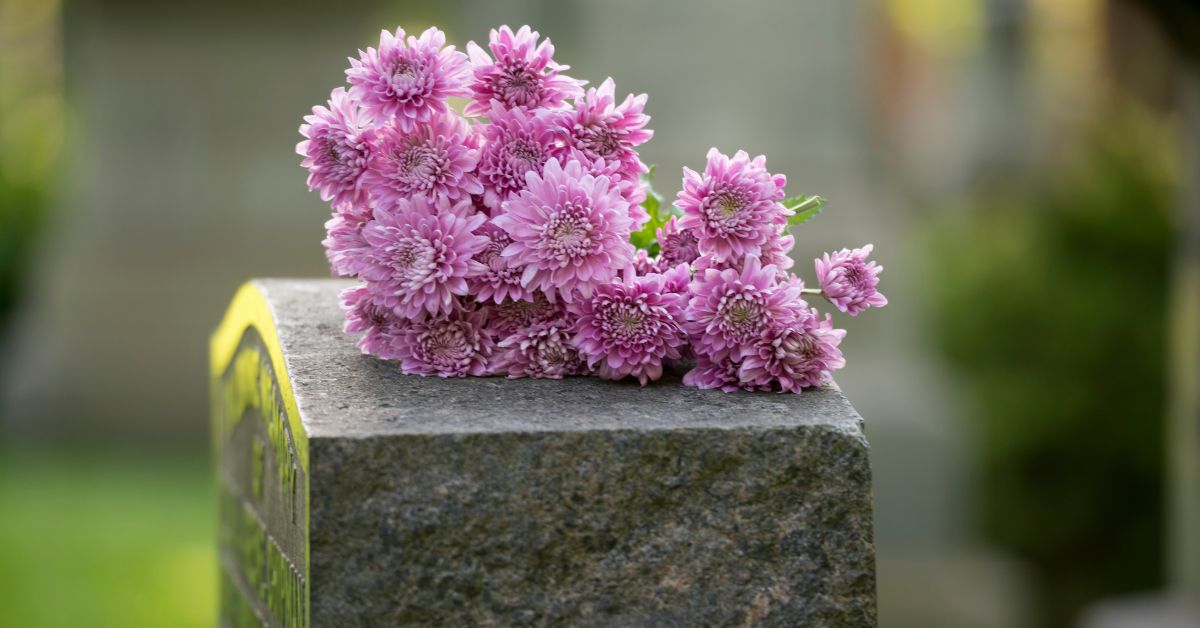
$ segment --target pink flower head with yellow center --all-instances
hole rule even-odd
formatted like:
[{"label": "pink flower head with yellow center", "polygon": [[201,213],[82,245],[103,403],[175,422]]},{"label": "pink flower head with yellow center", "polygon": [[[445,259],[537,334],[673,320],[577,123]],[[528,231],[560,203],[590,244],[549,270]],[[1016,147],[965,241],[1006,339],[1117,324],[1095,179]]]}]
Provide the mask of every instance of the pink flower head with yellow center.
[{"label": "pink flower head with yellow center", "polygon": [[304,122],[298,130],[306,139],[297,144],[296,152],[304,158],[300,164],[309,170],[308,189],[319,191],[320,197],[336,206],[364,203],[365,194],[361,184],[373,151],[374,136],[369,117],[364,114],[356,101],[349,97],[345,89],[340,87],[332,91],[327,107],[318,106],[312,107],[312,114],[304,117]]},{"label": "pink flower head with yellow center", "polygon": [[378,206],[389,207],[398,200],[420,196],[457,201],[473,194],[483,194],[483,188],[474,172],[479,156],[479,139],[463,119],[452,113],[435,116],[426,123],[406,131],[396,124],[384,125],[378,129],[378,148],[371,157],[364,183]]},{"label": "pink flower head with yellow center", "polygon": [[473,81],[470,86],[472,102],[463,110],[466,115],[487,115],[494,102],[506,109],[523,108],[528,110],[561,108],[565,100],[578,97],[582,93],[581,82],[559,72],[570,68],[553,61],[554,47],[548,38],[539,43],[539,33],[526,25],[514,32],[507,26],[491,30],[488,44],[492,57],[474,42],[468,43],[467,50],[473,69]]},{"label": "pink flower head with yellow center", "polygon": [[560,296],[567,302],[572,301],[576,292],[588,297],[596,285],[607,283],[619,269],[632,264],[635,251],[629,240],[631,230],[627,203],[606,176],[595,177],[584,172],[580,162],[572,161],[563,166],[555,159],[550,159],[541,175],[531,172],[526,175],[527,187],[517,196],[507,201],[493,221],[508,233],[513,242],[501,253],[512,264],[523,267],[522,286],[542,291],[552,298]]},{"label": "pink flower head with yellow center", "polygon": [[505,110],[494,102],[489,114],[489,124],[483,126],[486,140],[478,167],[478,175],[484,188],[484,202],[489,209],[496,210],[504,202],[525,188],[527,173],[541,173],[547,161],[551,157],[555,143],[555,125],[552,117],[541,110],[530,112],[520,109]]},{"label": "pink flower head with yellow center", "polygon": [[831,380],[832,372],[843,367],[845,363],[839,345],[845,334],[844,330],[834,328],[827,314],[823,321],[816,310],[805,310],[802,315],[787,323],[768,326],[755,342],[740,349],[739,379],[744,383],[758,388],[798,393],[805,387],[814,387]]},{"label": "pink flower head with yellow center", "polygon": [[761,267],[757,258],[750,257],[740,272],[735,269],[718,270],[710,268],[696,274],[691,285],[691,296],[687,310],[687,330],[693,337],[693,346],[697,353],[717,357],[722,356],[759,337],[765,328],[793,319],[806,305],[801,296],[803,285],[797,278],[777,284],[777,272],[773,266]]},{"label": "pink flower head with yellow center", "polygon": [[481,376],[487,374],[489,361],[494,351],[494,341],[486,329],[486,313],[481,310],[469,312],[456,305],[450,312],[409,324],[394,339],[389,350],[394,359],[401,360],[401,370],[407,374],[447,377]]},{"label": "pink flower head with yellow center", "polygon": [[627,96],[621,104],[615,104],[615,84],[609,77],[597,88],[589,88],[584,97],[576,100],[574,111],[563,112],[564,149],[559,156],[565,159],[578,159],[589,162],[602,161],[615,166],[616,174],[623,180],[636,181],[640,174],[649,171],[639,158],[636,147],[653,138],[653,131],[645,128],[650,119],[643,111],[647,98],[645,94]]},{"label": "pink flower head with yellow center", "polygon": [[572,303],[567,308],[579,317],[575,327],[574,344],[591,368],[595,368],[601,377],[615,380],[630,376],[636,377],[641,385],[661,378],[664,360],[678,360],[688,341],[684,328],[684,296],[663,290],[663,276],[655,274],[637,278],[631,268],[625,270],[622,280],[597,286],[591,296]]},{"label": "pink flower head with yellow center", "polygon": [[867,259],[873,249],[872,243],[852,250],[844,249],[835,253],[825,253],[822,258],[815,259],[815,269],[823,295],[840,310],[854,316],[866,309],[882,307],[888,303],[886,297],[877,291],[878,276],[884,268]]},{"label": "pink flower head with yellow center", "polygon": [[359,275],[366,281],[375,301],[394,310],[397,315],[412,319],[448,314],[455,306],[453,296],[468,294],[467,278],[481,271],[483,266],[472,258],[488,244],[488,237],[474,233],[486,221],[486,216],[473,210],[468,200],[453,206],[444,201],[434,204],[426,199],[418,197],[411,200],[400,200],[390,209],[376,209],[373,219],[363,228],[363,237],[373,249]]},{"label": "pink flower head with yellow center", "polygon": [[782,205],[786,176],[767,173],[765,156],[759,156],[752,159],[743,151],[738,151],[731,159],[713,148],[708,153],[703,175],[685,167],[682,191],[678,195],[677,205],[684,213],[678,227],[695,231],[700,252],[713,255],[720,260],[758,255],[762,246],[784,226],[791,211]]},{"label": "pink flower head with yellow center", "polygon": [[404,30],[398,28],[394,34],[382,30],[379,49],[370,47],[365,51],[360,50],[358,59],[350,58],[351,67],[345,71],[351,87],[349,93],[380,123],[392,117],[402,130],[412,130],[416,125],[428,123],[435,114],[448,112],[447,99],[452,96],[467,97],[470,93],[466,86],[470,78],[467,57],[452,46],[445,46],[445,33],[431,26],[418,37],[408,36],[406,41]]}]

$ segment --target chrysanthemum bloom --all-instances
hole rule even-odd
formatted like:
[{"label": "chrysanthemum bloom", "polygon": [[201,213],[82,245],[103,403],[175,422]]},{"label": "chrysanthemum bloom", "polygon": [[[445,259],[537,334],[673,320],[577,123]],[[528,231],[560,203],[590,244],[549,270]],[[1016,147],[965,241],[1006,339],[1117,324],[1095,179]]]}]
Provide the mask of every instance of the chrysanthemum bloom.
[{"label": "chrysanthemum bloom", "polygon": [[[690,284],[692,277],[692,270],[689,265],[681,263],[671,268],[661,268],[658,274],[662,277],[662,288],[664,292],[680,295],[682,306],[685,310],[685,319],[687,305],[690,295]],[[690,344],[685,344],[681,349],[682,359],[688,359],[694,356]],[[659,266],[663,264],[660,259]]]},{"label": "chrysanthemum bloom", "polygon": [[739,255],[731,257],[721,258],[711,253],[701,255],[692,263],[697,272],[702,272],[708,269],[724,270],[731,269],[740,272],[745,266],[747,259],[755,257],[763,267],[770,265],[775,267],[777,279],[784,282],[789,276],[788,270],[794,265],[794,261],[788,253],[794,247],[794,237],[790,235],[773,235],[762,246],[760,252],[756,255],[745,256]]},{"label": "chrysanthemum bloom", "polygon": [[540,290],[570,302],[576,290],[587,298],[595,285],[608,282],[617,271],[632,263],[635,251],[629,241],[630,223],[627,204],[607,178],[584,173],[579,162],[569,162],[564,168],[555,158],[546,163],[542,176],[532,172],[526,175],[527,189],[505,203],[501,213],[492,220],[507,232],[513,241],[501,254],[513,264],[523,266],[522,284],[528,288]]},{"label": "chrysanthemum bloom", "polygon": [[471,259],[490,242],[487,237],[473,233],[487,219],[483,214],[473,213],[468,200],[453,206],[445,202],[434,204],[420,197],[411,200],[399,200],[392,210],[376,209],[375,218],[364,227],[363,237],[373,249],[360,273],[377,302],[394,310],[397,315],[412,319],[449,313],[454,308],[453,296],[468,294],[468,277],[483,270],[482,265]]},{"label": "chrysanthemum bloom", "polygon": [[679,228],[695,230],[699,251],[723,259],[758,255],[763,244],[783,226],[792,212],[782,205],[787,177],[766,172],[765,157],[760,155],[751,160],[745,151],[738,151],[732,159],[712,148],[707,155],[707,164],[703,175],[685,167],[682,191],[678,195],[677,206],[685,213],[679,223]]},{"label": "chrysanthemum bloom", "polygon": [[884,268],[867,259],[873,249],[873,243],[852,250],[844,249],[833,254],[825,253],[822,258],[815,259],[815,269],[823,295],[840,310],[854,316],[865,309],[873,307],[882,307],[888,303],[886,297],[877,291],[878,275]]},{"label": "chrysanthemum bloom", "polygon": [[644,94],[636,96],[630,95],[619,105],[615,105],[615,84],[609,77],[597,88],[588,89],[584,98],[576,100],[574,110],[563,113],[564,149],[558,156],[565,160],[573,158],[589,161],[602,160],[606,162],[619,164],[617,171],[621,179],[636,181],[639,174],[647,172],[647,168],[641,161],[635,148],[652,138],[654,132],[645,128],[650,118],[642,112],[648,97]]},{"label": "chrysanthemum bloom", "polygon": [[468,282],[471,287],[471,294],[480,302],[493,302],[498,303],[532,299],[532,293],[521,285],[521,268],[510,265],[509,260],[500,254],[512,241],[506,232],[491,221],[482,226],[481,234],[489,239],[488,243],[474,258],[485,268],[477,274],[471,277]]},{"label": "chrysanthemum bloom", "polygon": [[426,124],[421,124],[407,132],[393,123],[378,128],[378,147],[370,159],[369,168],[363,183],[379,207],[389,207],[398,200],[420,196],[457,201],[473,194],[483,194],[483,188],[474,172],[479,156],[479,139],[462,118],[453,113],[435,116]]},{"label": "chrysanthemum bloom", "polygon": [[789,254],[794,247],[795,237],[786,233],[782,233],[771,236],[762,247],[759,256],[760,262],[764,265],[774,265],[782,275],[786,275],[786,271],[794,266],[794,261]]},{"label": "chrysanthemum bloom", "polygon": [[638,275],[643,275],[658,272],[658,268],[657,261],[649,256],[648,252],[644,249],[636,249],[632,264],[635,271]]},{"label": "chrysanthemum bloom", "polygon": [[346,315],[343,331],[350,334],[363,333],[356,345],[366,354],[373,354],[385,359],[389,359],[396,356],[390,355],[389,349],[398,334],[402,333],[408,322],[395,316],[391,309],[375,303],[366,287],[359,285],[340,292],[340,305]]},{"label": "chrysanthemum bloom", "polygon": [[800,393],[802,388],[816,386],[831,379],[831,372],[844,367],[844,359],[838,346],[845,335],[844,330],[834,328],[827,314],[823,321],[816,310],[808,310],[801,316],[786,324],[769,326],[755,343],[740,349],[741,364],[738,378],[744,383],[763,388],[769,388],[786,392]]},{"label": "chrysanthemum bloom", "polygon": [[549,38],[538,44],[539,33],[525,25],[514,34],[507,25],[491,30],[488,45],[495,60],[474,42],[468,43],[467,50],[473,69],[474,80],[471,84],[472,100],[463,111],[467,115],[487,115],[494,101],[507,109],[520,107],[527,109],[547,108],[554,109],[562,107],[564,100],[582,95],[581,82],[558,72],[570,68],[553,61],[554,48]]},{"label": "chrysanthemum bloom", "polygon": [[361,182],[372,153],[373,133],[370,122],[353,99],[349,98],[344,88],[339,87],[332,91],[327,107],[314,106],[311,115],[305,116],[299,131],[306,139],[297,144],[296,152],[304,158],[300,164],[309,170],[307,182],[309,189],[319,191],[320,197],[336,206],[363,202],[366,198]]},{"label": "chrysanthemum bloom", "polygon": [[585,369],[583,361],[572,344],[569,323],[560,319],[538,323],[519,330],[498,343],[504,368],[510,378],[526,377],[556,379],[582,373]]},{"label": "chrysanthemum bloom", "polygon": [[404,29],[397,28],[395,35],[383,30],[378,49],[359,50],[359,59],[350,59],[351,67],[345,71],[351,87],[349,92],[379,123],[394,116],[397,124],[404,130],[411,130],[418,124],[428,122],[433,115],[448,112],[446,101],[450,96],[467,97],[471,94],[466,86],[470,78],[470,69],[466,55],[445,44],[445,34],[432,26],[418,37],[408,36],[406,42]]},{"label": "chrysanthemum bloom", "polygon": [[696,359],[696,365],[683,376],[683,383],[688,386],[704,389],[719,389],[725,392],[733,392],[740,389],[755,390],[754,386],[742,382],[739,377],[740,362],[727,355],[713,358],[703,354],[699,354]]},{"label": "chrysanthemum bloom", "polygon": [[494,341],[485,328],[486,316],[484,311],[467,312],[455,307],[450,313],[409,324],[404,331],[395,338],[390,349],[395,358],[401,360],[401,370],[407,374],[448,377],[478,376],[487,374],[488,364],[494,350]]},{"label": "chrysanthemum bloom", "polygon": [[700,256],[697,239],[693,230],[680,228],[678,219],[673,215],[668,221],[656,230],[657,241],[660,248],[659,260],[661,266],[668,268],[676,266],[681,263],[688,264],[694,263]]},{"label": "chrysanthemum bloom", "polygon": [[355,277],[361,272],[372,249],[361,234],[370,217],[369,211],[359,206],[345,205],[335,210],[333,217],[325,223],[327,237],[322,241],[331,269],[335,275],[346,277]]},{"label": "chrysanthemum bloom", "polygon": [[[629,210],[631,223],[634,230],[640,230],[650,218],[648,213],[642,204],[647,198],[647,190],[641,179],[634,179],[626,180],[622,179],[616,184],[621,194],[629,204]],[[594,172],[592,176],[597,176]]]},{"label": "chrysanthemum bloom", "polygon": [[679,294],[687,295],[689,291],[689,287],[692,276],[691,268],[686,264],[682,263],[673,267],[661,269],[660,273],[663,278],[663,289],[668,292]]},{"label": "chrysanthemum bloom", "polygon": [[554,320],[565,317],[566,313],[562,302],[550,302],[542,292],[533,292],[530,298],[523,300],[510,300],[490,307],[490,326],[495,333],[502,338],[506,337],[519,330],[542,322]]},{"label": "chrysanthemum bloom", "polygon": [[661,275],[653,274],[637,278],[631,270],[627,269],[622,280],[599,285],[590,297],[573,303],[567,308],[580,317],[575,326],[574,344],[591,368],[596,368],[600,377],[616,380],[632,374],[642,384],[661,378],[664,360],[678,360],[688,340],[684,328],[684,296],[663,290]]},{"label": "chrysanthemum bloom", "polygon": [[557,158],[562,163],[577,161],[581,163],[585,171],[595,177],[603,176],[608,178],[611,185],[615,186],[628,204],[632,231],[640,230],[650,218],[649,214],[641,204],[647,197],[645,185],[639,178],[627,178],[622,173],[620,161],[606,161],[602,159],[590,160],[576,151],[558,151]]},{"label": "chrysanthemum bloom", "polygon": [[777,284],[775,267],[771,266],[761,267],[757,258],[750,257],[740,273],[734,269],[717,270],[710,268],[694,276],[691,286],[692,295],[687,308],[687,330],[693,337],[693,346],[697,353],[719,357],[757,339],[767,327],[793,319],[806,305],[801,297],[803,285],[797,278]]},{"label": "chrysanthemum bloom", "polygon": [[531,112],[520,109],[506,110],[494,103],[488,115],[490,123],[484,126],[486,141],[478,166],[478,175],[484,188],[484,203],[494,211],[506,200],[525,188],[527,172],[541,173],[554,148],[555,128],[553,117],[540,110]]}]

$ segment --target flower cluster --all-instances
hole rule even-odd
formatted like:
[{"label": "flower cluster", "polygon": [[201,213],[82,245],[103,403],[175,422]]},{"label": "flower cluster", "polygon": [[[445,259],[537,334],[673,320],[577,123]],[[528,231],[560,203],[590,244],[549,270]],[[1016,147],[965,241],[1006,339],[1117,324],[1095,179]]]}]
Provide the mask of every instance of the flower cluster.
[{"label": "flower cluster", "polygon": [[867,259],[871,246],[824,255],[814,262],[820,288],[809,289],[790,271],[795,240],[786,229],[814,212],[785,197],[786,177],[766,171],[766,158],[739,151],[730,157],[712,148],[702,173],[686,168],[676,203],[666,206],[648,185],[652,171],[641,161],[637,148],[652,138],[643,94],[619,99],[612,78],[593,88],[563,73],[570,68],[555,62],[553,44],[526,26],[514,31],[506,26],[491,31],[486,48],[470,42],[464,55],[434,27],[417,36],[383,31],[378,47],[361,51],[345,72],[349,86],[333,89],[328,102],[305,117],[297,150],[308,173],[308,185],[333,207],[323,244],[334,274],[359,281],[341,294],[346,333],[358,334],[361,351],[398,363],[402,373],[451,377],[492,375],[544,378],[584,375],[649,382],[662,378],[665,368],[690,364],[684,383],[702,388],[790,391],[819,385],[845,363],[838,346],[845,333],[807,304],[805,295],[821,295],[850,316],[887,302],[876,290],[881,267]]}]

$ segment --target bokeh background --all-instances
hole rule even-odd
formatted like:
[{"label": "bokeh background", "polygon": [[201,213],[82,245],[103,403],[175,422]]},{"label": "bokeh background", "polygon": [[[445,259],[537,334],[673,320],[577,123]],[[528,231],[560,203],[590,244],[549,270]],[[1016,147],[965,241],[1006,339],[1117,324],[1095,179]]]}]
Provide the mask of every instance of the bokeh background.
[{"label": "bokeh background", "polygon": [[1189,626],[1200,591],[1200,346],[1200,12],[1190,0],[613,1],[268,1],[0,0],[0,626],[212,626],[215,620],[215,509],[207,421],[207,338],[237,286],[251,276],[328,276],[319,241],[327,210],[305,184],[294,150],[300,118],[342,81],[346,56],[377,41],[379,28],[440,26],[460,48],[498,24],[530,24],[555,41],[558,59],[594,84],[612,75],[620,92],[647,93],[655,136],[641,154],[660,168],[656,188],[673,195],[680,166],[700,167],[709,146],[767,154],[771,170],[788,174],[791,193],[818,193],[830,199],[825,212],[797,233],[798,271],[823,251],[874,241],[890,306],[849,321],[841,386],[867,420],[876,485],[880,612],[884,627]]}]

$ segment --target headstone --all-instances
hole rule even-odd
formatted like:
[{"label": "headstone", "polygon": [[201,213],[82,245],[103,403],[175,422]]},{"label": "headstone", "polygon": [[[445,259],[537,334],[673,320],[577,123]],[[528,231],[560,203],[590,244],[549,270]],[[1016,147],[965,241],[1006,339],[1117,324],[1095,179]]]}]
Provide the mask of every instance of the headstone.
[{"label": "headstone", "polygon": [[213,410],[221,501],[221,619],[224,626],[535,625],[756,625],[870,626],[876,623],[871,481],[862,420],[835,386],[798,395],[704,391],[680,386],[677,373],[649,386],[579,377],[560,381],[489,378],[443,379],[401,375],[396,365],[362,355],[342,329],[337,294],[347,282],[262,280],[243,285],[212,341]]}]

